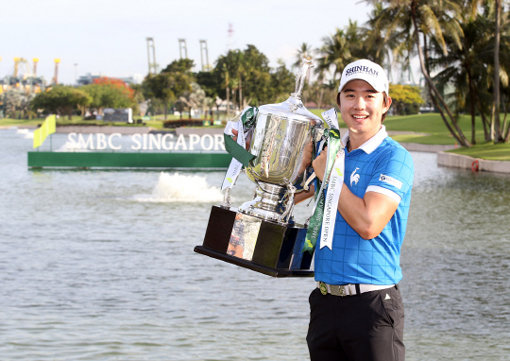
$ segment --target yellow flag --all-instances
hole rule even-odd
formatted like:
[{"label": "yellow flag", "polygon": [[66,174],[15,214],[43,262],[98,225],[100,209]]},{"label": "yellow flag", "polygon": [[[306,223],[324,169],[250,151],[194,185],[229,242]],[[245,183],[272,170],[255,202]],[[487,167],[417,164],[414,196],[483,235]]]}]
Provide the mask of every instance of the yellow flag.
[{"label": "yellow flag", "polygon": [[33,148],[36,148],[40,146],[44,141],[48,135],[55,133],[56,129],[56,116],[54,115],[49,115],[45,120],[41,126],[34,131],[33,144]]}]

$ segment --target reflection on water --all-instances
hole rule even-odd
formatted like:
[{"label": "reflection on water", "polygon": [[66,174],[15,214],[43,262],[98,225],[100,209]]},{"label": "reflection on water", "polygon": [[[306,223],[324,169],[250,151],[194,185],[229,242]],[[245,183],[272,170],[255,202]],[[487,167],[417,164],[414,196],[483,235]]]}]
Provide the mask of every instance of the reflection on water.
[{"label": "reflection on water", "polygon": [[509,293],[510,239],[508,221],[510,209],[509,176],[439,168],[435,165],[436,157],[425,153],[413,153],[417,170],[409,223],[402,260],[404,272],[403,286],[406,303],[406,319],[408,347],[412,344],[414,349],[408,351],[418,359],[472,359],[495,360],[504,359],[510,350],[503,338],[509,336],[510,308]]},{"label": "reflection on water", "polygon": [[[305,338],[308,321],[308,295],[314,286],[312,279],[276,279],[193,253],[193,247],[202,242],[211,206],[221,200],[219,189],[224,172],[84,171],[28,171],[26,165],[26,151],[30,149],[31,140],[13,130],[0,130],[0,213],[2,217],[0,234],[0,359],[14,360],[304,360],[308,358]],[[434,154],[413,153],[417,170],[408,229],[402,256],[404,275],[402,289],[406,310],[406,330],[407,360],[508,360],[510,311],[509,296],[510,237],[508,224],[510,177],[438,168]],[[254,186],[242,176],[235,190],[234,203],[239,204],[251,198]],[[304,219],[310,210],[299,204],[297,213]]]}]

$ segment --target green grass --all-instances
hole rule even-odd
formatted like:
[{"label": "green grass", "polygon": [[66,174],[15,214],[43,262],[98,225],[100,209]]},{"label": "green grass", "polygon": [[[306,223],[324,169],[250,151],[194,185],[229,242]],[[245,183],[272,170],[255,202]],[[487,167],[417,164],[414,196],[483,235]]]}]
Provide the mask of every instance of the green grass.
[{"label": "green grass", "polygon": [[44,119],[35,119],[29,120],[21,119],[4,118],[0,119],[0,127],[21,126],[36,126],[41,123]]},{"label": "green grass", "polygon": [[160,130],[163,129],[163,122],[159,120],[148,120],[143,122],[147,123],[146,124],[146,126],[156,129]]},{"label": "green grass", "polygon": [[[393,130],[403,130],[430,133],[437,133],[448,132],[441,117],[438,113],[427,113],[423,114],[418,114],[402,116],[390,116],[385,120],[385,124],[390,124]],[[459,118],[459,126],[465,133],[470,132],[471,126],[471,118],[467,115],[461,115]],[[483,131],[480,117],[476,117],[476,131]]]},{"label": "green grass", "polygon": [[[439,114],[435,113],[429,113],[418,115],[389,117],[385,122],[388,130],[393,131],[413,131],[427,134],[404,134],[391,136],[396,140],[400,142],[404,142],[426,144],[456,145],[455,139],[450,135]],[[510,144],[495,144],[485,142],[481,119],[477,117],[475,133],[477,145],[467,148],[461,147],[451,150],[452,153],[461,154],[476,158],[491,160],[510,161]],[[465,114],[459,117],[459,125],[468,139],[471,139],[471,118]]]},{"label": "green grass", "polygon": [[[455,145],[456,141],[451,135],[447,129],[441,117],[438,113],[428,113],[404,116],[388,116],[384,122],[388,131],[393,132],[407,132],[403,134],[393,134],[392,138],[401,143],[415,143],[429,145]],[[510,144],[494,144],[485,142],[481,119],[477,116],[475,134],[478,145],[468,148],[457,148],[451,151],[458,154],[464,154],[476,158],[492,160],[499,160],[510,161]],[[471,140],[471,120],[469,115],[461,115],[459,119],[459,125],[467,138]],[[319,116],[323,110],[315,109],[311,112]],[[344,124],[339,116],[340,127],[344,126]]]},{"label": "green grass", "polygon": [[[456,141],[449,133],[443,121],[438,113],[427,113],[425,114],[420,114],[404,116],[389,116],[385,119],[384,123],[388,131],[403,132],[409,132],[405,134],[392,135],[392,138],[400,142],[415,143],[431,145],[455,145]],[[466,132],[466,135],[470,135],[470,119],[466,116],[461,116],[460,123],[461,129]],[[480,129],[476,131],[478,141],[483,141],[483,129]],[[314,108],[311,112],[319,116],[323,110]],[[339,114],[339,124],[341,128],[345,126]]]},{"label": "green grass", "polygon": [[[405,116],[398,116],[388,117],[385,122],[387,129],[391,131],[404,131],[421,133],[425,134],[394,136],[397,141],[406,142],[411,142],[423,144],[455,145],[456,141],[451,135],[447,129],[440,115],[436,113],[428,113],[426,114],[421,114]],[[471,139],[471,122],[470,117],[466,115],[462,115],[459,119],[459,125],[467,138]],[[476,122],[475,136],[478,142],[484,142],[484,135],[481,120],[477,117]]]},{"label": "green grass", "polygon": [[510,161],[510,144],[500,144],[486,143],[484,144],[476,145],[469,148],[460,148],[449,151],[451,152],[468,156],[475,158],[490,160],[503,161]]},{"label": "green grass", "polygon": [[[450,135],[439,114],[437,113],[428,113],[424,114],[420,114],[403,116],[388,116],[384,122],[388,131],[400,131],[420,133],[427,133],[427,137],[432,135],[441,136],[440,139],[445,137],[451,137],[450,144],[454,144],[454,140]],[[469,118],[465,116],[461,116],[460,123],[461,129],[469,131],[470,129]],[[320,117],[322,110],[318,109],[314,109],[310,111]],[[339,124],[342,128],[344,124],[339,114]],[[419,134],[412,137],[415,140],[421,140]],[[426,139],[424,144],[431,144]],[[434,143],[438,145],[443,143]]]},{"label": "green grass", "polygon": [[447,134],[418,135],[412,134],[395,134],[390,136],[395,140],[401,143],[415,143],[429,145],[455,145],[455,140],[451,135]]}]

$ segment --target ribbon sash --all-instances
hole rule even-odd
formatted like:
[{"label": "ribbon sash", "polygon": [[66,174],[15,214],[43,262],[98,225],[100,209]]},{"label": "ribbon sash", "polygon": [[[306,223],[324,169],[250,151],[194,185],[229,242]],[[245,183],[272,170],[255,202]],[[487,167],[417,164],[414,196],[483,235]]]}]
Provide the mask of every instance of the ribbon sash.
[{"label": "ribbon sash", "polygon": [[[331,234],[330,240],[327,235],[323,243],[321,233],[321,248],[325,245],[329,245],[328,248],[332,249],[332,234],[336,217],[337,206],[343,181],[344,165],[344,153],[340,137],[339,129],[330,129],[328,133],[328,145],[326,167],[323,181],[317,193],[316,189],[316,202],[312,217],[310,218],[303,251],[307,251],[312,253],[315,247],[323,221],[326,202],[326,198],[324,194],[324,189],[331,174],[332,178],[331,180],[335,182],[331,195],[328,199],[329,203],[328,219],[327,223],[328,227],[328,234]],[[335,175],[330,173],[333,171]],[[328,193],[330,192],[328,186]]]},{"label": "ribbon sash", "polygon": [[[314,207],[313,214],[309,221],[303,252],[307,251],[312,253],[315,247],[319,234],[319,230],[322,228],[320,240],[320,248],[327,247],[332,250],[333,235],[338,202],[343,184],[345,154],[341,143],[337,113],[335,109],[332,108],[322,113],[322,116],[326,121],[329,127],[327,135],[328,141],[328,149],[325,174],[319,190],[316,189],[316,202]],[[328,177],[331,178],[326,196],[324,194],[324,188],[328,181]]]},{"label": "ribbon sash", "polygon": [[339,127],[337,113],[334,107],[330,109],[321,113],[322,117],[324,118],[328,125],[330,129],[337,129],[338,131]]},{"label": "ribbon sash", "polygon": [[[256,107],[246,107],[239,117],[238,121],[228,121],[224,131],[225,148],[233,157],[227,170],[221,189],[222,191],[228,188],[232,188],[236,181],[241,171],[243,166],[248,166],[250,161],[256,157],[247,151],[246,151],[245,146],[246,134],[250,132],[254,127],[258,110]],[[235,129],[238,131],[237,142],[232,139],[233,134],[231,129]]]},{"label": "ribbon sash", "polygon": [[345,158],[345,154],[343,148],[340,148],[333,166],[333,169],[331,173],[327,193],[325,198],[324,215],[322,221],[322,228],[320,240],[320,249],[327,247],[332,250],[333,235],[337,212],[338,203],[342,188],[344,176]]},{"label": "ribbon sash", "polygon": [[[238,160],[234,156],[230,163],[223,181],[221,189],[222,191],[228,188],[232,188],[236,181],[242,169],[243,164]],[[232,133],[232,129],[235,129],[237,124],[238,135],[237,138],[237,144],[243,147],[245,146],[245,137],[244,128],[242,120],[240,116],[238,122],[229,121],[226,126],[224,131],[224,135],[225,143],[227,142],[227,137],[233,141],[231,137]]]}]

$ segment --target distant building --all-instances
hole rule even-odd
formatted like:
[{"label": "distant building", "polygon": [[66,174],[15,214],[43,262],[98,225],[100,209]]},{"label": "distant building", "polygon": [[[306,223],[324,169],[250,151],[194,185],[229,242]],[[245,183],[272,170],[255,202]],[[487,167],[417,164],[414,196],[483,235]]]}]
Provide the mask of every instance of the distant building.
[{"label": "distant building", "polygon": [[[95,81],[93,80],[104,77],[108,77],[108,76],[101,74],[94,74],[88,73],[85,75],[80,76],[77,80],[77,84],[80,85],[86,85],[91,84]],[[133,76],[127,77],[117,78],[119,77],[110,77],[112,78],[119,79],[127,83],[128,84],[139,84],[143,81],[143,76],[139,74],[134,74]]]},{"label": "distant building", "polygon": [[90,73],[88,73],[85,75],[80,76],[77,80],[77,84],[80,85],[85,85],[92,84],[95,78],[96,79],[103,77],[103,75],[97,74],[94,75]]},{"label": "distant building", "polygon": [[46,85],[45,79],[41,77],[27,76],[6,76],[0,80],[0,94],[9,90],[13,89],[17,89],[22,90],[27,93],[38,93],[45,89]]}]

